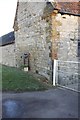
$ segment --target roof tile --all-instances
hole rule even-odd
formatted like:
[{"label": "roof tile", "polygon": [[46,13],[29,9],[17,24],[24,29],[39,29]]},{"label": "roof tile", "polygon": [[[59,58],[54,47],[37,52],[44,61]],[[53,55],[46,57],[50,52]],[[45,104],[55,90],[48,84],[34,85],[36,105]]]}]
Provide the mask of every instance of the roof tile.
[{"label": "roof tile", "polygon": [[60,10],[62,12],[67,12],[73,14],[80,14],[80,2],[57,2],[56,5],[56,9]]}]

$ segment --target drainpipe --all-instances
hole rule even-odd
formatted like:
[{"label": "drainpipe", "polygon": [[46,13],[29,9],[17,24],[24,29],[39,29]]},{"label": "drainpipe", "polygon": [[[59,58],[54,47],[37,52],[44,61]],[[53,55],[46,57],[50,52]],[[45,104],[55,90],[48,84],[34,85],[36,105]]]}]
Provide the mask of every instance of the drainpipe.
[{"label": "drainpipe", "polygon": [[28,68],[30,71],[30,54],[29,52],[28,59]]}]

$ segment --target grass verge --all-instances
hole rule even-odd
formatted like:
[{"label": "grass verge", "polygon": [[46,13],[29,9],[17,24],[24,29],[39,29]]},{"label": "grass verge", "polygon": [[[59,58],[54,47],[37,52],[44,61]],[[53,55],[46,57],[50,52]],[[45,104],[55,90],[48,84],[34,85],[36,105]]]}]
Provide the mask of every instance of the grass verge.
[{"label": "grass verge", "polygon": [[45,90],[49,89],[51,86],[51,84],[50,83],[42,82],[45,80],[42,80],[41,76],[40,78],[35,76],[34,74],[30,74],[28,71],[27,73],[19,69],[12,67],[4,66],[3,64],[2,69],[2,90],[3,92],[6,91],[21,92],[28,91],[32,91]]}]

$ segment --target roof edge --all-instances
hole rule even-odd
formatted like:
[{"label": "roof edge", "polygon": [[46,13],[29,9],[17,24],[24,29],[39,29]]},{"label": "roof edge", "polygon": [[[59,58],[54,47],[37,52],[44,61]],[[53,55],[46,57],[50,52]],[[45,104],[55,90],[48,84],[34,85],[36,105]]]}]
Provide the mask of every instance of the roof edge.
[{"label": "roof edge", "polygon": [[64,12],[56,8],[53,9],[59,11],[57,12],[63,14],[61,15],[66,14],[75,16],[79,16],[80,18],[80,14],[70,13],[72,12],[65,12],[64,10]]}]

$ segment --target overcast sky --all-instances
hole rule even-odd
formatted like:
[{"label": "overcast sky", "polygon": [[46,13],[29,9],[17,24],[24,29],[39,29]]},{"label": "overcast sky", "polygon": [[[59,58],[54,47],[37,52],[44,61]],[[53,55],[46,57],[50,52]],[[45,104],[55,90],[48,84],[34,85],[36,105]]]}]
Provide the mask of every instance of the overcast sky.
[{"label": "overcast sky", "polygon": [[13,30],[13,26],[14,20],[16,9],[17,4],[17,0],[0,0],[0,36],[1,36]]}]

